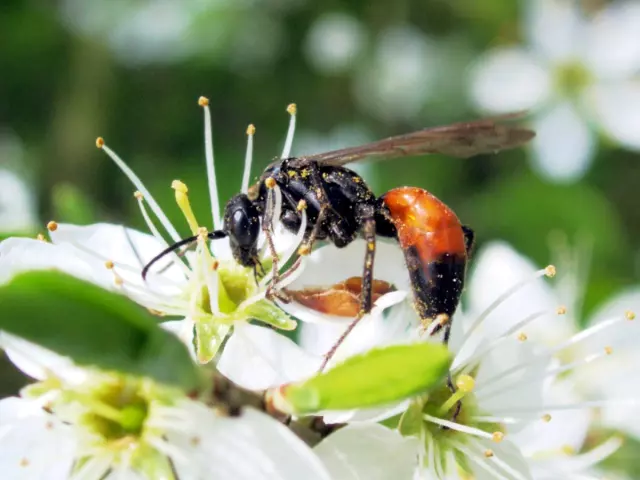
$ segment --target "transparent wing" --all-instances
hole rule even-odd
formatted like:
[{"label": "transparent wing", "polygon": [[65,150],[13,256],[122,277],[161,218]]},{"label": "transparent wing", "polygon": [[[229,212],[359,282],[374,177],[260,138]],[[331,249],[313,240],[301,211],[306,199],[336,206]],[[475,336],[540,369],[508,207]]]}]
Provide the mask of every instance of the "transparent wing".
[{"label": "transparent wing", "polygon": [[457,123],[445,126],[424,129],[411,133],[392,137],[364,145],[299,157],[292,165],[313,161],[326,165],[339,166],[366,158],[375,159],[387,159],[428,154],[442,154],[455,157],[466,158],[485,153],[492,153],[522,146],[536,135],[533,131],[519,126],[500,123],[504,121],[522,118],[523,113],[513,113],[489,119]]}]

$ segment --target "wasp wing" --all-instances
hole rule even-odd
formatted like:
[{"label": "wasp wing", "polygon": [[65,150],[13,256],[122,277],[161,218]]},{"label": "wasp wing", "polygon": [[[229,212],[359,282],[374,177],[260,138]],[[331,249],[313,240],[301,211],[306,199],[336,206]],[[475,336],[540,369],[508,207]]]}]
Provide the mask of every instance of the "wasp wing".
[{"label": "wasp wing", "polygon": [[440,154],[462,158],[514,148],[523,145],[535,136],[534,131],[515,125],[507,125],[498,122],[522,117],[521,112],[488,119],[457,123],[445,126],[428,128],[411,133],[392,137],[360,146],[352,147],[316,154],[298,157],[295,163],[305,163],[312,161],[325,165],[339,166],[366,158],[379,159],[390,159],[399,157],[429,154]]}]

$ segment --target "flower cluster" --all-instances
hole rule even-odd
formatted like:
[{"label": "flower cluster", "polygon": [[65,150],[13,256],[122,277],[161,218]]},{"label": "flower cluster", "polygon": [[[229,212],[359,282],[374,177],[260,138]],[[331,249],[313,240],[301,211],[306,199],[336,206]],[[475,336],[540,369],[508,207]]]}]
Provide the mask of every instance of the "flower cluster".
[{"label": "flower cluster", "polygon": [[[637,356],[631,347],[637,333],[633,310],[637,309],[640,297],[636,291],[615,300],[582,332],[571,321],[577,309],[578,278],[564,276],[555,291],[543,279],[557,274],[553,265],[539,270],[504,244],[494,243],[478,253],[467,286],[466,302],[453,319],[449,347],[454,359],[448,376],[426,394],[373,408],[317,412],[325,427],[321,441],[302,441],[286,424],[250,407],[234,413],[147,379],[77,366],[70,360],[0,331],[0,345],[18,368],[36,380],[17,397],[0,400],[0,463],[11,478],[85,478],[276,479],[410,478],[442,479],[471,478],[524,479],[597,478],[600,461],[612,455],[621,445],[621,437],[612,430],[638,435],[637,427],[619,420],[630,417],[637,405],[624,381]],[[323,363],[323,357],[347,327],[344,318],[322,314],[296,301],[285,302],[268,294],[269,287],[292,292],[333,285],[361,274],[365,242],[358,239],[342,250],[326,245],[288,266],[300,246],[308,223],[303,209],[299,232],[287,232],[279,223],[281,192],[273,186],[268,199],[274,206],[274,224],[263,226],[273,234],[273,249],[262,238],[260,265],[267,275],[235,263],[228,239],[210,241],[190,206],[186,184],[173,182],[177,202],[197,243],[194,251],[174,251],[162,258],[144,281],[141,274],[145,264],[170,245],[153,220],[152,213],[172,242],[181,242],[180,236],[142,182],[100,138],[97,143],[136,186],[135,197],[151,234],[107,223],[83,227],[49,222],[50,241],[12,238],[0,243],[0,281],[5,282],[23,270],[54,268],[125,295],[158,315],[179,318],[163,323],[192,349],[199,363],[214,362],[216,370],[241,387],[257,392],[313,377]],[[379,245],[374,275],[395,287],[377,299],[372,311],[359,322],[326,366],[329,370],[346,359],[384,345],[442,341],[431,326],[422,325],[413,308],[411,285],[400,248],[391,242]],[[208,100],[199,99],[205,113],[205,146],[214,230],[222,228],[214,165]],[[251,126],[241,191],[248,192],[254,130]],[[302,321],[298,344],[271,328],[294,329],[294,317]],[[295,126],[295,106],[290,106],[291,121],[282,157],[289,157]],[[274,263],[288,268],[273,285]],[[300,418],[302,425],[320,420]]]},{"label": "flower cluster", "polygon": [[636,110],[624,107],[640,100],[640,86],[636,78],[640,70],[640,51],[637,40],[637,33],[640,26],[640,8],[636,2],[616,1],[591,18],[578,6],[580,2],[565,0],[536,0],[524,3],[523,34],[527,41],[524,45],[501,47],[489,51],[478,60],[471,73],[471,97],[478,107],[485,111],[505,113],[516,110],[531,109],[534,114],[533,127],[538,134],[533,143],[534,167],[547,177],[560,181],[571,181],[580,178],[588,169],[595,155],[597,141],[594,128],[624,146],[636,150],[640,147],[639,119]]}]

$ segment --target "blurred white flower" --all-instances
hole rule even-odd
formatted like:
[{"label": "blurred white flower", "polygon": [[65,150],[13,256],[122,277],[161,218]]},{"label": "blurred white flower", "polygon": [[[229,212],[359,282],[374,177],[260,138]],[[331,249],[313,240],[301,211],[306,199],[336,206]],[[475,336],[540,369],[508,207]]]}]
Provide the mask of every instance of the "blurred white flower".
[{"label": "blurred white flower", "polygon": [[537,134],[532,144],[536,169],[545,177],[559,181],[572,181],[578,179],[588,170],[595,154],[597,142],[594,127],[627,148],[640,149],[640,109],[633,107],[640,104],[640,82],[637,77],[640,72],[640,3],[629,1],[616,1],[591,18],[587,18],[573,0],[533,0],[525,3],[526,12],[523,21],[528,43],[522,46],[496,48],[481,57],[472,69],[470,79],[471,98],[481,110],[498,113],[528,109],[534,110],[533,127]]},{"label": "blurred white flower", "polygon": [[362,109],[370,112],[383,120],[411,120],[419,115],[430,96],[438,68],[436,44],[416,28],[406,26],[396,26],[382,32],[376,42],[373,58],[357,72],[354,88],[355,97]]},{"label": "blurred white flower", "polygon": [[14,233],[29,232],[33,230],[37,224],[35,205],[34,192],[24,180],[24,179],[14,172],[6,169],[0,169],[0,230],[4,233]]},{"label": "blurred white flower", "polygon": [[[186,185],[176,180],[173,184],[177,201],[197,242],[196,252],[186,252],[181,259],[175,251],[169,254],[151,270],[145,282],[141,273],[147,263],[166,248],[167,244],[148,212],[147,207],[153,212],[173,242],[181,242],[181,237],[136,174],[99,138],[98,143],[138,189],[135,195],[151,235],[116,225],[100,224],[83,227],[49,222],[48,227],[53,245],[32,239],[11,238],[0,244],[0,280],[5,281],[20,270],[55,268],[108,288],[116,288],[154,313],[182,318],[176,321],[166,322],[164,326],[174,331],[192,348],[195,343],[197,359],[204,364],[213,358],[235,322],[256,318],[277,328],[293,329],[296,323],[266,298],[266,291],[272,279],[272,271],[257,282],[255,270],[239,265],[234,259],[228,237],[209,242],[207,232],[195,218],[189,202]],[[214,230],[222,228],[214,165],[210,114],[207,99],[200,99],[205,111],[205,150]],[[277,221],[274,242],[282,267],[296,251],[306,227],[306,217],[303,211],[303,221],[297,236],[286,232]],[[251,166],[254,127],[248,128],[249,140],[241,191],[247,193]],[[290,106],[291,120],[283,156],[289,156],[295,125],[295,108]],[[262,252],[261,262],[267,269],[273,264],[269,249],[258,247]],[[277,285],[283,288],[301,272],[305,263],[301,260],[299,270]],[[277,186],[268,193],[270,202],[275,194],[277,206],[280,192]],[[279,213],[275,212],[273,217],[279,219]]]},{"label": "blurred white flower", "polygon": [[0,399],[0,467],[4,478],[58,480],[69,478],[95,480],[178,478],[183,479],[290,479],[309,478],[326,480],[330,478],[313,451],[283,425],[263,413],[247,408],[236,417],[226,417],[178,392],[146,380],[78,368],[68,360],[42,348],[5,334],[0,334],[0,342],[16,366],[39,381],[26,387],[20,396]]},{"label": "blurred white flower", "polygon": [[24,153],[22,144],[18,137],[10,132],[0,131],[0,233],[25,233],[32,232],[37,226],[35,191],[16,170],[24,163]]},{"label": "blurred white flower", "polygon": [[74,32],[94,37],[106,44],[120,61],[132,66],[156,63],[175,63],[194,56],[200,56],[211,62],[223,60],[225,66],[251,73],[250,66],[270,65],[281,50],[282,34],[280,19],[270,13],[289,7],[290,2],[282,1],[275,5],[247,0],[217,0],[213,1],[189,0],[174,2],[167,0],[140,0],[133,2],[120,0],[90,5],[80,0],[65,0],[60,3],[59,11],[63,22]]},{"label": "blurred white flower", "polygon": [[308,33],[305,42],[305,52],[308,60],[319,72],[327,74],[334,74],[341,73],[353,67],[364,46],[365,38],[365,31],[361,24],[355,17],[342,13],[326,13],[315,20]]}]

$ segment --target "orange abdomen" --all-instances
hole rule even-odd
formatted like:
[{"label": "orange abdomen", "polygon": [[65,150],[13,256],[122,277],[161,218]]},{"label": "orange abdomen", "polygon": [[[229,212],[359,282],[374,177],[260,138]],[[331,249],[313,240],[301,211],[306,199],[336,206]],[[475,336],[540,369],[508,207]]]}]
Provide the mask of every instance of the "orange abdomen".
[{"label": "orange abdomen", "polygon": [[454,212],[436,197],[427,191],[416,187],[402,187],[391,190],[384,195],[383,200],[390,214],[397,231],[399,241],[402,248],[415,247],[420,258],[425,264],[439,258],[444,254],[458,255],[466,257],[465,238],[460,221]]}]

